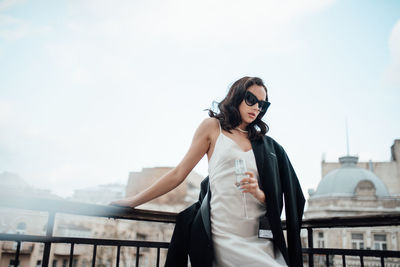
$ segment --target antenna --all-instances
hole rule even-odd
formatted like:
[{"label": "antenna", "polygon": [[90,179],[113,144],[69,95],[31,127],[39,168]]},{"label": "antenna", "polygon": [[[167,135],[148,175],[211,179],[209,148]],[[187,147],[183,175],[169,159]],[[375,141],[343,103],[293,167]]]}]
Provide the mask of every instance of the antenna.
[{"label": "antenna", "polygon": [[348,131],[347,116],[346,117],[345,121],[346,129],[346,135],[347,149],[347,156],[349,156],[349,144]]}]

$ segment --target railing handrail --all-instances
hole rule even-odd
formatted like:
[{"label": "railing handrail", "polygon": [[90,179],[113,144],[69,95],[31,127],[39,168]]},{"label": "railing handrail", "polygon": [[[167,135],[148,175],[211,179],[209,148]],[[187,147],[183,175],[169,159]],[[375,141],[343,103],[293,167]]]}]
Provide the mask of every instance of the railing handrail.
[{"label": "railing handrail", "polygon": [[[105,205],[90,204],[60,199],[51,199],[35,197],[26,197],[4,194],[0,194],[0,206],[4,207],[30,210],[45,211],[57,213],[63,213],[87,216],[105,217],[108,218],[158,222],[171,223],[175,223],[176,219],[177,213],[152,210],[136,209],[131,208]],[[332,228],[355,227],[386,226],[400,225],[400,212],[398,213],[379,214],[356,216],[330,217],[307,219],[303,219],[302,228]],[[286,222],[282,220],[283,228],[285,229]]]},{"label": "railing handrail", "polygon": [[13,234],[4,234],[0,233],[0,240],[5,241],[27,242],[40,243],[51,242],[49,243],[87,244],[92,244],[108,246],[129,246],[133,247],[136,246],[147,247],[151,247],[168,248],[169,242],[152,241],[142,240],[134,240],[112,239],[97,238],[69,237],[59,236],[49,237],[37,235]]},{"label": "railing handrail", "polygon": [[319,218],[307,219],[303,219],[302,228],[333,228],[356,227],[384,226],[391,226],[400,225],[400,213],[394,213],[380,214],[376,213],[378,214],[374,214],[355,216],[350,216],[336,217],[338,216],[330,217]]},{"label": "railing handrail", "polygon": [[44,211],[56,213],[63,213],[87,216],[104,217],[118,219],[123,219],[143,221],[149,221],[169,223],[175,223],[176,219],[177,213],[151,210],[135,209],[127,207],[122,207],[106,205],[101,205],[84,203],[59,199],[50,199],[34,197],[24,197],[4,194],[0,194],[0,206],[10,208],[22,209],[27,210]]}]

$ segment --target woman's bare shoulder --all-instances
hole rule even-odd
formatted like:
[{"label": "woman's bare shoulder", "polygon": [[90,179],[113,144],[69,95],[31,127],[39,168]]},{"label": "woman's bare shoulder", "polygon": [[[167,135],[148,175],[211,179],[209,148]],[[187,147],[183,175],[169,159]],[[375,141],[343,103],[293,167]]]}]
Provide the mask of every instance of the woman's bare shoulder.
[{"label": "woman's bare shoulder", "polygon": [[211,130],[219,129],[219,120],[215,118],[210,118],[212,117],[208,118],[207,118],[202,121],[201,125],[205,127],[210,129]]},{"label": "woman's bare shoulder", "polygon": [[208,127],[218,127],[219,122],[218,119],[211,117],[209,118],[207,118],[203,120],[201,124],[203,124]]},{"label": "woman's bare shoulder", "polygon": [[206,134],[211,137],[211,136],[215,135],[215,133],[219,132],[219,123],[218,119],[214,118],[205,118],[201,123],[199,127],[199,131],[200,130]]}]

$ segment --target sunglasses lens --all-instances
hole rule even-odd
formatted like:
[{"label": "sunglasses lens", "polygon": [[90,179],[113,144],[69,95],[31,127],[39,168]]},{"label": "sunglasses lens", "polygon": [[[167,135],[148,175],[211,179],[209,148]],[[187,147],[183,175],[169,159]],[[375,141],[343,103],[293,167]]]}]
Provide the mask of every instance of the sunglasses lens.
[{"label": "sunglasses lens", "polygon": [[252,106],[258,102],[257,98],[252,94],[248,92],[247,91],[245,99],[246,103],[250,106]]},{"label": "sunglasses lens", "polygon": [[262,111],[262,112],[266,112],[266,111],[270,105],[270,102],[265,101],[263,104]]},{"label": "sunglasses lens", "polygon": [[263,112],[266,110],[267,106],[267,102],[261,102],[263,103],[259,103],[259,107],[262,113]]}]

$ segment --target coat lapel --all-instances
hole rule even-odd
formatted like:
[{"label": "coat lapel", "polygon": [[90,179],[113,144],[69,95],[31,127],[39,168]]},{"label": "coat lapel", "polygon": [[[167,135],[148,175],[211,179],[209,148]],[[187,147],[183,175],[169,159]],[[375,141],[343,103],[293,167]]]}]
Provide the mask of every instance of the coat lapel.
[{"label": "coat lapel", "polygon": [[[273,156],[269,154],[273,151],[268,151],[266,144],[264,144],[264,139],[259,140],[251,141],[252,145],[253,151],[256,161],[257,168],[260,179],[260,188],[264,191],[265,195],[268,200],[276,199],[277,195],[277,191],[273,189],[277,187],[277,184],[275,170],[274,166],[275,162],[269,159]],[[267,210],[271,211],[274,210],[272,201],[266,201]]]},{"label": "coat lapel", "polygon": [[266,196],[266,204],[267,210],[266,215],[269,221],[274,237],[274,245],[278,247],[287,263],[288,261],[287,246],[283,235],[280,218],[282,206],[282,193],[277,162],[277,157],[271,144],[269,144],[263,137],[263,139],[252,141],[252,146],[256,161],[257,168],[260,179],[261,188]]}]

